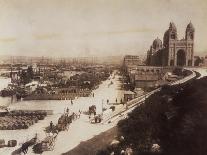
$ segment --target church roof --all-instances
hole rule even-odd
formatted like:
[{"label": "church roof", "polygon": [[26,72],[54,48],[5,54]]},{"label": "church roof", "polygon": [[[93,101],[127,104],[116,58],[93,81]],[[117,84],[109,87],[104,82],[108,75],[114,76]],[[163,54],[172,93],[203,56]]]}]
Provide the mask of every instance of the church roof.
[{"label": "church roof", "polygon": [[158,47],[162,46],[162,41],[158,38],[156,38],[153,42],[153,49],[154,47]]},{"label": "church roof", "polygon": [[169,28],[170,30],[174,30],[177,31],[177,29],[174,23],[172,22],[170,22]]},{"label": "church roof", "polygon": [[191,29],[194,30],[194,27],[192,23],[191,22],[187,25],[187,29]]}]

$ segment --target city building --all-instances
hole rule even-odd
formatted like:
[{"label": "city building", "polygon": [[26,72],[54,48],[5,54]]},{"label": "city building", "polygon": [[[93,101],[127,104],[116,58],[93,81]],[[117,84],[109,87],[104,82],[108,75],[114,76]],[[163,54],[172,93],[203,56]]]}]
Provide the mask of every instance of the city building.
[{"label": "city building", "polygon": [[194,35],[195,31],[194,27],[191,22],[187,25],[185,33],[185,38],[179,40],[177,36],[177,29],[174,23],[170,22],[169,28],[165,33],[163,39],[163,44],[162,41],[158,38],[156,38],[147,53],[147,65],[158,66],[194,66]]},{"label": "city building", "polygon": [[205,56],[203,60],[202,66],[205,66],[206,68],[207,64],[207,56]]},{"label": "city building", "polygon": [[133,69],[128,72],[129,76],[130,82],[136,88],[137,88],[154,87],[158,82],[160,79],[161,81],[164,74],[164,69],[159,67],[145,66],[140,66],[135,69]]},{"label": "city building", "polygon": [[139,56],[133,55],[126,55],[125,57],[124,55],[123,62],[123,67],[122,65],[124,72],[125,70],[125,73],[129,72],[131,70],[135,69],[137,66],[142,65],[142,62]]},{"label": "city building", "polygon": [[123,65],[128,67],[131,66],[137,66],[141,64],[141,60],[140,60],[139,56],[133,55],[126,55],[124,58],[123,64],[124,63]]}]

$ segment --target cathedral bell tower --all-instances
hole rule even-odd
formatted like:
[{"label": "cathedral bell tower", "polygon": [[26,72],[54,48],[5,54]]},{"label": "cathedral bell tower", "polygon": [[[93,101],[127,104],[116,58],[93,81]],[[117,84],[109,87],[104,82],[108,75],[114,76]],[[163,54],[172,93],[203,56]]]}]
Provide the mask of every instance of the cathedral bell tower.
[{"label": "cathedral bell tower", "polygon": [[187,26],[185,34],[185,39],[191,41],[195,40],[194,39],[194,34],[195,30],[191,22],[187,25]]},{"label": "cathedral bell tower", "polygon": [[195,30],[193,25],[191,22],[187,25],[185,35],[186,45],[186,49],[187,53],[186,51],[186,56],[188,60],[186,65],[189,66],[194,66],[194,36]]},{"label": "cathedral bell tower", "polygon": [[172,22],[170,22],[169,29],[165,32],[163,40],[164,44],[163,44],[167,51],[165,54],[166,54],[165,58],[166,60],[165,65],[172,66],[176,64],[177,63],[176,61],[175,48],[175,44],[178,38],[177,35],[177,29],[174,23]]},{"label": "cathedral bell tower", "polygon": [[177,40],[177,29],[174,23],[172,22],[171,21],[169,28],[169,37],[170,41]]}]

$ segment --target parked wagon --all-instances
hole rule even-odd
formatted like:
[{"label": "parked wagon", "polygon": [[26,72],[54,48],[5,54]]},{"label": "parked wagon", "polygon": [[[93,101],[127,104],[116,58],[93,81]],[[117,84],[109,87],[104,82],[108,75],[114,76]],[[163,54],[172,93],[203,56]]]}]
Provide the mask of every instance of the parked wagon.
[{"label": "parked wagon", "polygon": [[5,140],[4,139],[0,139],[0,148],[7,146],[5,144]]},{"label": "parked wagon", "polygon": [[8,113],[3,117],[0,117],[0,130],[11,130],[26,129],[30,127],[32,125],[36,123],[40,120],[42,120],[46,117],[47,113],[44,111],[31,111],[15,110],[17,111],[12,111]]},{"label": "parked wagon", "polygon": [[17,145],[17,141],[15,140],[9,140],[7,144],[6,144],[4,139],[0,139],[0,148],[5,147],[15,147]]},{"label": "parked wagon", "polygon": [[8,143],[8,147],[15,147],[17,145],[17,141],[15,140],[9,140]]}]

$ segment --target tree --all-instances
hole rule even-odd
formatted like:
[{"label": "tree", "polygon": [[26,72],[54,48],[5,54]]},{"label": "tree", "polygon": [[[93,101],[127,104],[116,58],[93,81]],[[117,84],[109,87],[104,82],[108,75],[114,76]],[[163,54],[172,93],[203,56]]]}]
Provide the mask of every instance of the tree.
[{"label": "tree", "polygon": [[34,75],[32,66],[29,66],[27,69],[27,71],[23,70],[22,71],[20,74],[20,79],[23,84],[27,84],[27,83],[31,82],[32,78],[33,80]]},{"label": "tree", "polygon": [[34,74],[32,66],[28,66],[27,71],[27,76],[30,82],[33,78],[34,76]]}]

